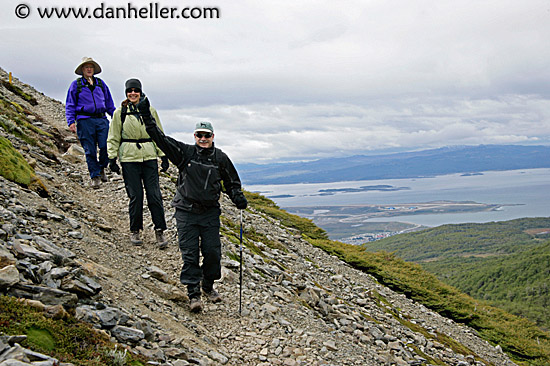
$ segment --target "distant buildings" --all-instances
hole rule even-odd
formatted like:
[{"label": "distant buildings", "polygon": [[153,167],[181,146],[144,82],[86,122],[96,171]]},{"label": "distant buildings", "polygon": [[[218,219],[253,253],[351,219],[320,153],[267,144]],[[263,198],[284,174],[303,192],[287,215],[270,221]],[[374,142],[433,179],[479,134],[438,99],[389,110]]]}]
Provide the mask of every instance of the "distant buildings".
[{"label": "distant buildings", "polygon": [[424,227],[420,225],[415,226],[417,227],[410,228],[400,231],[390,231],[371,233],[364,233],[357,235],[345,238],[339,239],[339,241],[345,243],[355,245],[360,245],[364,243],[378,240],[392,236],[404,233],[423,229]]},{"label": "distant buildings", "polygon": [[355,245],[360,245],[367,242],[370,242],[389,237],[401,233],[399,232],[379,232],[377,233],[365,233],[346,238],[340,239],[338,240],[344,243]]}]

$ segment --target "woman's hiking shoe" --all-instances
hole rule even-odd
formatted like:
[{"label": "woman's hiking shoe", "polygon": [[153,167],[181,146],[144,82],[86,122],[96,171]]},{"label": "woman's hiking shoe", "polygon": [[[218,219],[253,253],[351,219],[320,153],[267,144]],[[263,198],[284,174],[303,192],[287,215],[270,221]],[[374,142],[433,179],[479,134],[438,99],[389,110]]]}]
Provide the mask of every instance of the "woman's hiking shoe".
[{"label": "woman's hiking shoe", "polygon": [[202,311],[203,306],[202,303],[200,299],[200,297],[194,297],[190,299],[190,311],[193,312],[197,313],[201,311]]},{"label": "woman's hiking shoe", "polygon": [[104,167],[102,170],[101,168],[100,176],[100,180],[103,182],[108,182],[109,180],[109,179],[106,174],[105,169]]},{"label": "woman's hiking shoe", "polygon": [[140,235],[139,231],[132,231],[130,235],[130,240],[132,244],[137,245],[141,245],[143,242],[140,237]]},{"label": "woman's hiking shoe", "polygon": [[216,302],[220,302],[222,301],[222,297],[221,296],[216,290],[212,288],[210,291],[207,291],[203,289],[204,294],[206,295],[209,300],[210,301],[216,303]]},{"label": "woman's hiking shoe", "polygon": [[98,189],[100,187],[101,181],[100,177],[98,176],[91,178],[91,184],[90,184],[93,189]]},{"label": "woman's hiking shoe", "polygon": [[159,249],[164,249],[168,246],[168,242],[165,237],[164,234],[163,230],[159,229],[160,230],[155,230],[155,235],[157,243],[159,247]]}]

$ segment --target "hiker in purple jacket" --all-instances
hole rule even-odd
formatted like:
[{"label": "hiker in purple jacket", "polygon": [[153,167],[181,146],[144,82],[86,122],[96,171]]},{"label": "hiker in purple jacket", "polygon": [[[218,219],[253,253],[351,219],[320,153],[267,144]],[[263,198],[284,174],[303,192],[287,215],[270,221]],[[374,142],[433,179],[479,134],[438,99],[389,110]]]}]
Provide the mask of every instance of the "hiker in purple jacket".
[{"label": "hiker in purple jacket", "polygon": [[[108,181],[105,170],[108,164],[107,145],[107,138],[109,127],[109,122],[105,115],[106,112],[112,117],[116,108],[108,87],[104,81],[94,75],[101,72],[101,66],[90,57],[84,57],[81,62],[76,68],[75,73],[82,76],[71,83],[66,97],[66,118],[70,130],[77,133],[78,138],[85,152],[86,160],[91,180],[91,187],[95,189],[99,188],[100,184]],[[99,148],[99,161],[97,155],[97,148]]]}]

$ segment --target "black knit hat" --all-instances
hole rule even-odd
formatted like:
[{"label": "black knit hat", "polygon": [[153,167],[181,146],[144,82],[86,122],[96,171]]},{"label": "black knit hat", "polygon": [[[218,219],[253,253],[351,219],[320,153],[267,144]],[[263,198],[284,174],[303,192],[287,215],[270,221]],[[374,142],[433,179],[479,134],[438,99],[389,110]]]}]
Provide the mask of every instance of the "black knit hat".
[{"label": "black knit hat", "polygon": [[141,82],[137,79],[133,78],[128,80],[127,80],[125,84],[125,89],[126,95],[130,89],[132,88],[139,89],[140,93],[142,91],[142,87]]}]

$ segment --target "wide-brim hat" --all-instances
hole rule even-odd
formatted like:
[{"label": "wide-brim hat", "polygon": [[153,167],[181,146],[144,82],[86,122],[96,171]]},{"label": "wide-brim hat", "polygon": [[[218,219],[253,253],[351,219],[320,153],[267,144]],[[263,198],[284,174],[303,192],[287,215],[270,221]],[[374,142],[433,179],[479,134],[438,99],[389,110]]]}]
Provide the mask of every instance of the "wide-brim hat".
[{"label": "wide-brim hat", "polygon": [[196,124],[194,132],[208,132],[213,133],[214,131],[213,127],[211,123],[206,121],[201,121]]},{"label": "wide-brim hat", "polygon": [[100,74],[102,70],[99,64],[90,57],[83,57],[81,63],[76,67],[75,72],[78,75],[83,75],[82,71],[82,67],[86,64],[91,63],[94,67],[94,74]]}]

